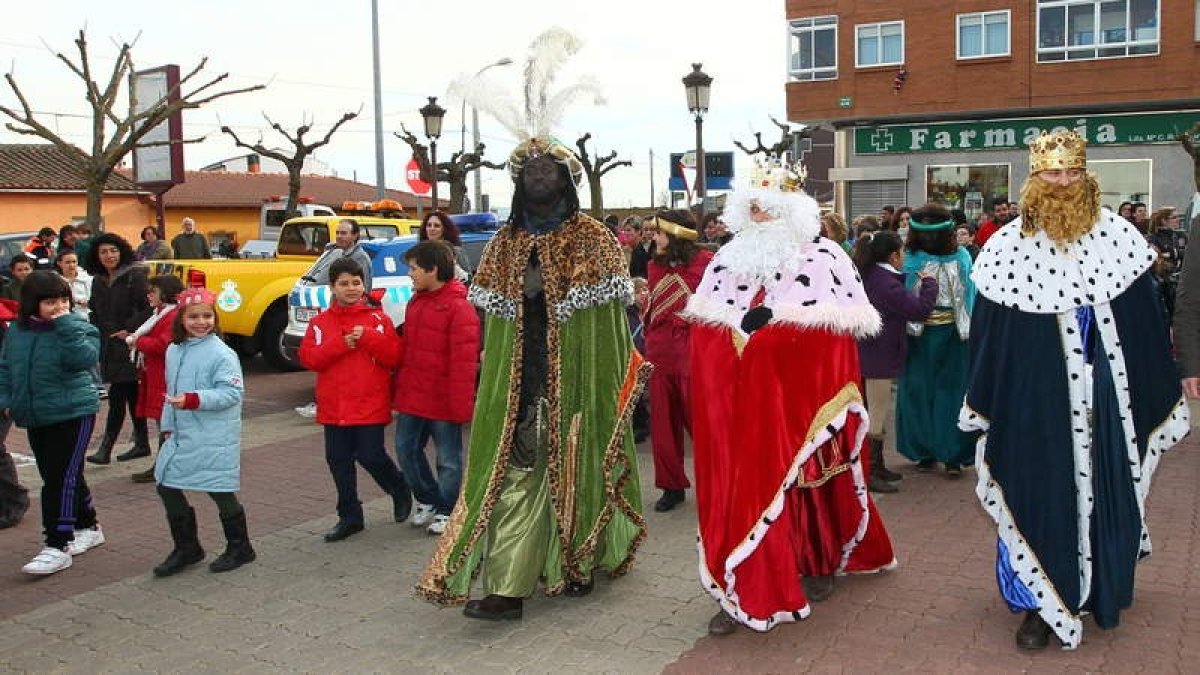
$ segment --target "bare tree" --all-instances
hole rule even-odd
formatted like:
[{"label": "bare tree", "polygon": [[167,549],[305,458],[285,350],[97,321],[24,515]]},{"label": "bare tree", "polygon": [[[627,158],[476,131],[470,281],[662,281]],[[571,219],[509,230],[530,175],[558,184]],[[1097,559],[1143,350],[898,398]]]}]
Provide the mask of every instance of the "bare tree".
[{"label": "bare tree", "polygon": [[794,137],[807,138],[812,136],[811,126],[797,132],[792,132],[789,124],[779,122],[771,115],[770,120],[780,129],[781,135],[780,140],[772,146],[764,146],[762,139],[762,132],[754,132],[756,148],[749,148],[739,141],[734,140],[734,145],[750,156],[761,154],[782,158],[792,149]]},{"label": "bare tree", "polygon": [[1189,129],[1181,133],[1176,137],[1181,143],[1183,148],[1191,157],[1194,163],[1193,176],[1197,192],[1200,192],[1200,141],[1200,122],[1198,122]]},{"label": "bare tree", "polygon": [[312,123],[301,124],[293,135],[285,131],[281,125],[263,114],[270,127],[292,143],[294,150],[291,154],[269,148],[263,144],[261,135],[258,142],[251,144],[242,141],[232,129],[227,126],[222,126],[221,131],[231,136],[237,146],[250,150],[258,154],[282,162],[287,169],[289,178],[288,182],[289,188],[286,210],[287,217],[292,217],[298,210],[298,201],[301,188],[301,172],[307,158],[320,148],[328,144],[332,136],[341,126],[357,117],[359,112],[347,112],[330,128],[321,140],[307,144],[302,137],[312,129]]},{"label": "bare tree", "polygon": [[579,152],[579,157],[588,178],[591,202],[590,210],[593,217],[600,219],[604,216],[602,177],[611,171],[622,166],[632,166],[632,162],[628,160],[616,160],[617,153],[615,150],[606,155],[597,155],[593,161],[586,148],[586,144],[592,137],[590,133],[586,133],[575,142]]},{"label": "bare tree", "polygon": [[[60,148],[70,157],[76,157],[84,178],[87,196],[87,223],[98,230],[101,224],[101,204],[105,184],[116,167],[137,146],[167,145],[171,141],[141,142],[145,135],[179,111],[198,108],[217,99],[236,94],[263,89],[263,85],[221,90],[214,89],[229,76],[227,72],[201,83],[193,82],[206,66],[207,56],[181,78],[177,86],[140,111],[133,88],[134,67],[131,42],[121,43],[115,62],[106,82],[100,84],[93,74],[85,33],[82,29],[75,40],[79,59],[73,60],[59,51],[57,58],[85,84],[85,99],[91,109],[91,152],[81,150],[37,119],[32,106],[11,72],[5,74],[5,79],[20,104],[20,111],[0,104],[0,111],[14,121],[6,123],[6,128],[15,133],[42,138]],[[117,111],[122,95],[128,105],[125,111]],[[183,139],[183,143],[200,142],[204,137]]]},{"label": "bare tree", "polygon": [[[496,163],[483,159],[486,144],[482,143],[477,144],[473,152],[453,152],[449,161],[438,163],[436,181],[449,183],[450,189],[449,207],[451,212],[460,213],[466,211],[467,181],[471,172],[481,168],[504,169],[507,162]],[[420,142],[418,138],[401,124],[402,132],[395,132],[394,135],[404,141],[410,148],[414,158],[419,163],[421,179],[431,183],[434,178],[434,171],[431,165],[428,147]]]}]

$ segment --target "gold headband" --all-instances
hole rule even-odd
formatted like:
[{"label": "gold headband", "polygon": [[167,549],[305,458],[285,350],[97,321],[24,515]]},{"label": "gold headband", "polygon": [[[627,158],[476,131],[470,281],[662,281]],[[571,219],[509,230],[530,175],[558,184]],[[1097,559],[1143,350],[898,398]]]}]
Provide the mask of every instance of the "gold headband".
[{"label": "gold headband", "polygon": [[697,231],[675,223],[663,219],[656,216],[654,219],[654,227],[674,237],[691,241],[698,241],[699,235]]}]

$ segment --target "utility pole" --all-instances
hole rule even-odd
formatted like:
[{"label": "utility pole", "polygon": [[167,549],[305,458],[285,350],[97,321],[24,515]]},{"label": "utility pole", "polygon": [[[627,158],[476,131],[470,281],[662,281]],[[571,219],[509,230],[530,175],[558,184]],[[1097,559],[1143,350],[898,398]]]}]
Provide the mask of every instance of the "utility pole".
[{"label": "utility pole", "polygon": [[375,147],[377,199],[381,200],[386,197],[385,166],[383,139],[383,130],[381,88],[380,50],[379,27],[378,0],[371,1],[372,18],[373,62],[374,86]]},{"label": "utility pole", "polygon": [[655,161],[653,149],[649,149],[649,156],[650,180],[650,199],[649,204],[651,208],[655,208],[655,194],[654,167]]}]

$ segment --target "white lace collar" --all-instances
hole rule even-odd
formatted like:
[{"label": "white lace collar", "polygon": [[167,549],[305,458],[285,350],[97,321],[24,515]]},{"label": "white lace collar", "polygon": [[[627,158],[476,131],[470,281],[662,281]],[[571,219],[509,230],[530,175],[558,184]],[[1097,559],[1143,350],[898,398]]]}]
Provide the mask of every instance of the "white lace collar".
[{"label": "white lace collar", "polygon": [[994,302],[1023,311],[1035,313],[1059,313],[1076,307],[1109,302],[1119,295],[1150,267],[1157,256],[1142,236],[1130,223],[1103,209],[1100,221],[1091,231],[1072,244],[1060,247],[1040,231],[1031,236],[1022,234],[1020,218],[998,230],[988,241],[975,262],[972,278],[980,293]]}]

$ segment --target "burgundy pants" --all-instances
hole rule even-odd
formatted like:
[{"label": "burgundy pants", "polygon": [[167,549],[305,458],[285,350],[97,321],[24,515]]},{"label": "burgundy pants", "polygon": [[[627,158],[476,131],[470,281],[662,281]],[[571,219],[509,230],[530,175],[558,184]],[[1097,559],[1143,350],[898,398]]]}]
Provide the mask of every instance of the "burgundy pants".
[{"label": "burgundy pants", "polygon": [[690,402],[690,378],[686,372],[667,372],[663,369],[656,369],[651,376],[649,385],[651,416],[650,425],[655,471],[655,486],[661,489],[683,489],[691,487],[684,467],[684,429],[691,435]]}]

